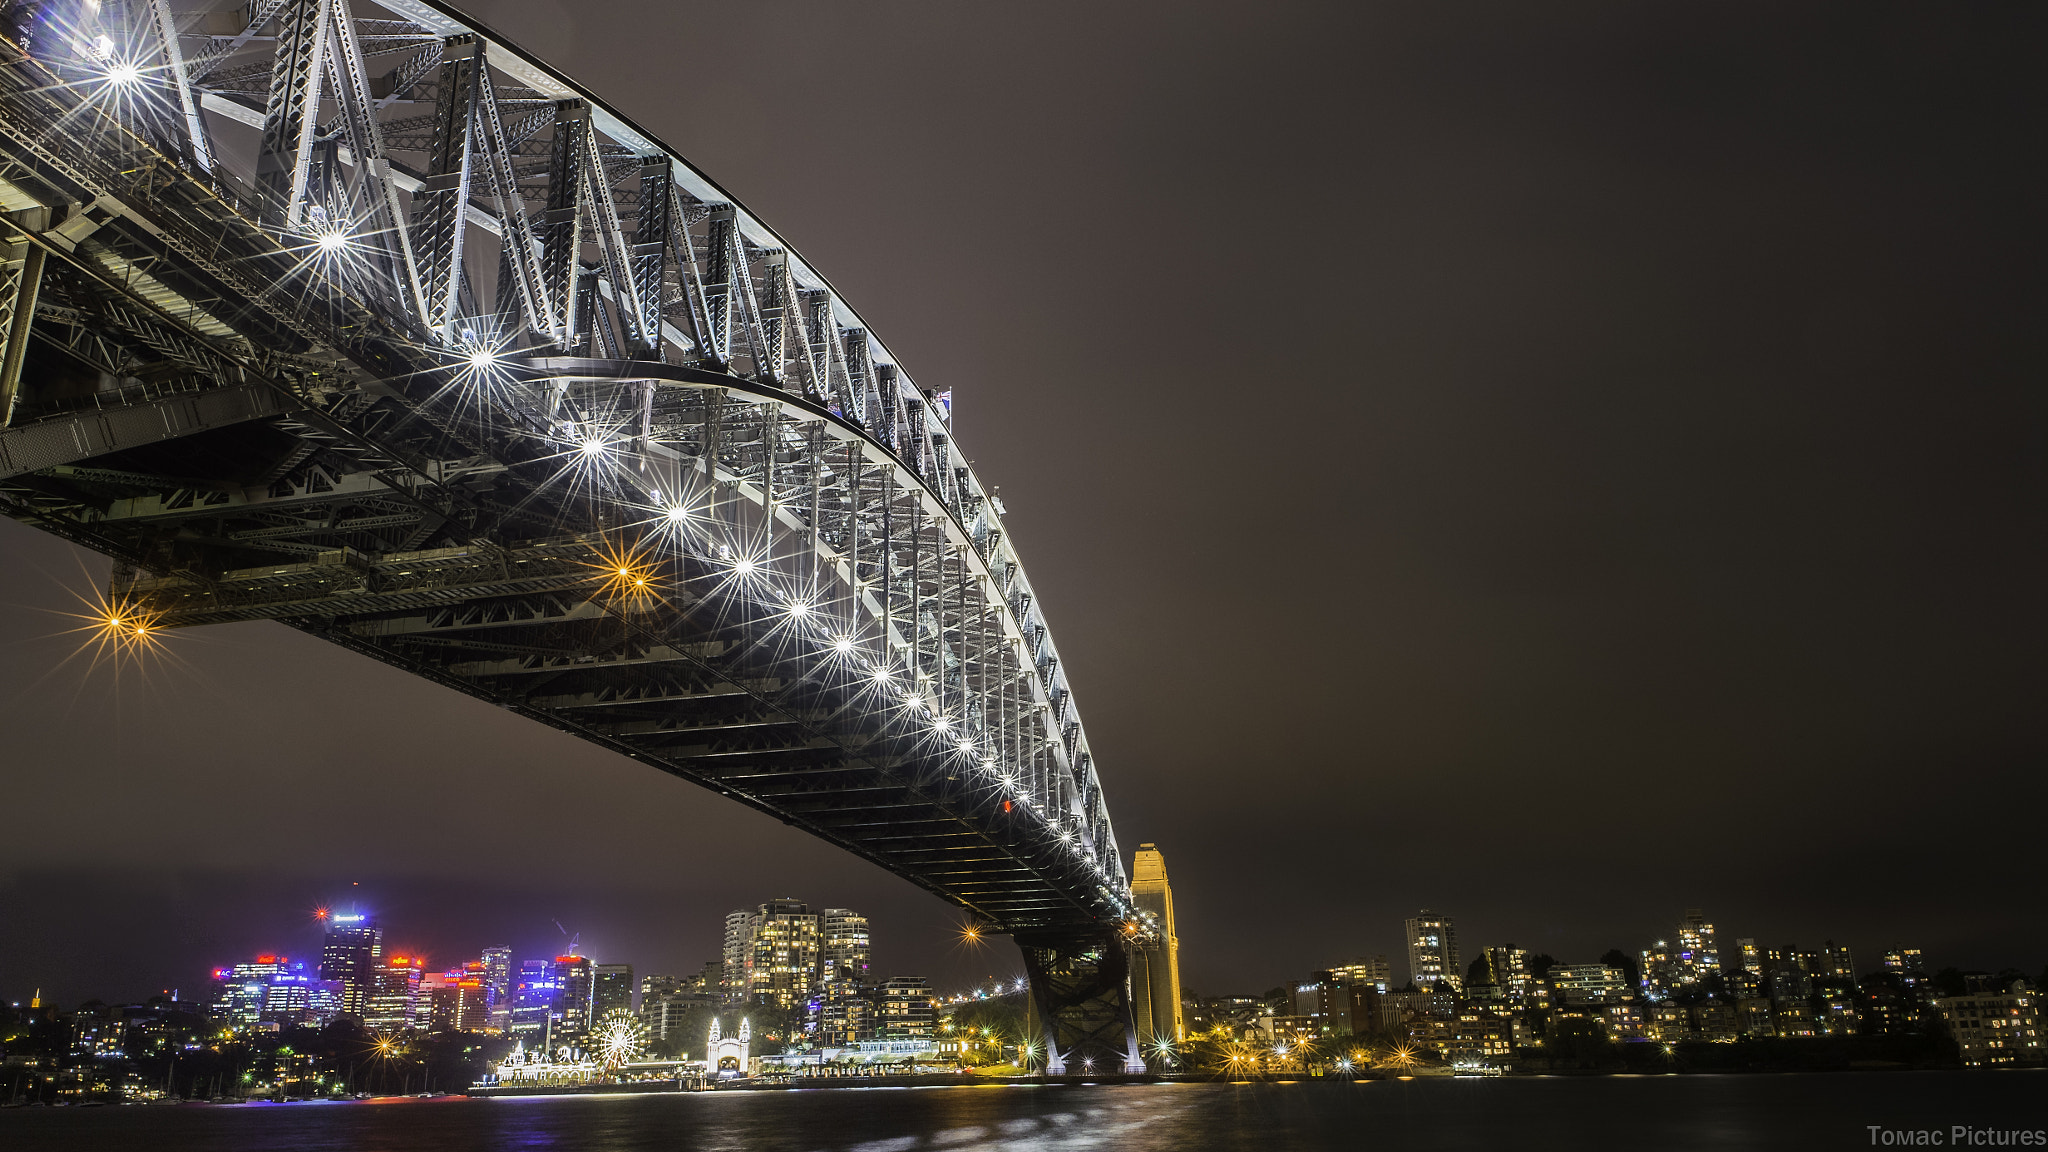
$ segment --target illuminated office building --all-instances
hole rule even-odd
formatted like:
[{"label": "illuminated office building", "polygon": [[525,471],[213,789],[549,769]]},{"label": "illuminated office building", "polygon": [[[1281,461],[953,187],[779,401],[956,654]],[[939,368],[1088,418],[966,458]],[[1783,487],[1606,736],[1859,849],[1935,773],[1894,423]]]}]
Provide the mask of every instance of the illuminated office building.
[{"label": "illuminated office building", "polygon": [[1391,968],[1385,955],[1376,954],[1371,956],[1361,957],[1352,964],[1337,966],[1329,970],[1332,979],[1352,987],[1366,987],[1383,994],[1391,991]]},{"label": "illuminated office building", "polygon": [[509,1029],[512,1000],[512,953],[509,947],[496,947],[483,950],[481,957],[483,972],[482,978],[487,992],[491,1026],[501,1030]]},{"label": "illuminated office building", "polygon": [[304,963],[294,965],[286,956],[263,954],[253,961],[215,969],[212,974],[217,986],[213,1007],[216,1013],[233,1028],[247,1028],[259,1023],[265,1010],[271,985],[275,978],[296,972],[303,975]]},{"label": "illuminated office building", "polygon": [[820,915],[820,942],[818,979],[820,984],[849,983],[855,986],[865,986],[869,978],[870,958],[870,932],[867,918],[850,909],[828,908]]},{"label": "illuminated office building", "polygon": [[817,1044],[821,1046],[849,1046],[875,1038],[875,1006],[858,985],[845,981],[826,984],[817,1002],[814,1031]]},{"label": "illuminated office building", "polygon": [[372,1030],[395,1031],[418,1026],[419,988],[422,975],[423,960],[406,956],[391,956],[373,972],[373,978],[362,1015],[363,1024]]},{"label": "illuminated office building", "polygon": [[489,1004],[489,989],[483,976],[481,963],[474,963],[464,968],[422,976],[419,992],[419,1010],[420,1026],[431,1031],[478,1032],[493,1028]]},{"label": "illuminated office building", "polygon": [[1705,919],[1701,909],[1687,909],[1677,932],[1677,956],[1679,981],[1684,984],[1696,984],[1719,971],[1720,961],[1714,926]]},{"label": "illuminated office building", "polygon": [[[595,965],[587,958],[571,954],[556,957],[551,965],[558,993],[553,1013],[556,1021],[555,1036],[558,1043],[565,1039],[577,1039],[587,1034],[594,1020],[595,994]],[[630,990],[630,969],[627,975],[627,986]]]},{"label": "illuminated office building", "polygon": [[820,956],[819,917],[798,900],[780,899],[761,905],[751,921],[752,935],[747,955],[748,998],[754,1003],[772,1003],[784,1009],[806,1004],[818,979]]},{"label": "illuminated office building", "polygon": [[343,994],[340,982],[319,980],[315,975],[296,970],[301,966],[294,964],[294,972],[274,977],[266,990],[262,1020],[283,1027],[324,1027],[340,1014]]},{"label": "illuminated office building", "polygon": [[1615,1004],[1626,1001],[1635,995],[1636,990],[1630,987],[1625,972],[1602,964],[1556,964],[1548,974],[1566,1004],[1573,1006]]},{"label": "illuminated office building", "polygon": [[362,1018],[366,1016],[375,974],[382,961],[381,931],[368,913],[333,913],[327,916],[318,976],[323,980],[339,982],[342,986],[342,1012]]},{"label": "illuminated office building", "polygon": [[1418,989],[1426,991],[1439,982],[1456,989],[1460,984],[1459,953],[1452,919],[1423,908],[1416,917],[1407,919],[1404,923],[1411,980]]},{"label": "illuminated office building", "polygon": [[509,1022],[509,1032],[530,1049],[537,1047],[544,1052],[553,1051],[551,1041],[558,1018],[559,984],[553,963],[545,958],[521,961],[513,988]]},{"label": "illuminated office building", "polygon": [[885,982],[875,995],[880,1037],[887,1039],[932,1039],[935,1035],[935,1012],[927,981],[921,977],[894,977]]},{"label": "illuminated office building", "polygon": [[594,968],[592,1004],[590,1020],[594,1022],[603,1019],[606,1013],[614,1009],[632,1009],[634,976],[632,966],[627,964],[603,964]]}]

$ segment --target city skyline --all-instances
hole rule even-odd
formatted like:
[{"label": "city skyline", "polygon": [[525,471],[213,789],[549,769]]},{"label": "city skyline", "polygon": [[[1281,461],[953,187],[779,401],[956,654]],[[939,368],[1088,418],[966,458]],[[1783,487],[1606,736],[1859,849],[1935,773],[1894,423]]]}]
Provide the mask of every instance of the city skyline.
[{"label": "city skyline", "polygon": [[[195,903],[201,915],[222,928],[212,939],[241,941],[226,952],[181,942],[173,947],[188,958],[150,971],[128,959],[113,964],[73,941],[55,942],[86,961],[48,964],[45,977],[0,985],[0,998],[21,1000],[40,987],[56,1003],[68,992],[137,1000],[164,990],[163,981],[185,972],[201,978],[227,955],[274,953],[317,958],[325,923],[320,912],[380,907],[406,908],[404,930],[391,941],[397,952],[421,958],[429,968],[471,947],[466,940],[504,937],[520,956],[553,955],[580,936],[585,954],[654,956],[642,972],[696,972],[705,960],[723,956],[722,923],[730,908],[663,915],[655,923],[679,929],[657,945],[642,911],[624,906],[595,923],[575,922],[573,931],[545,912],[520,923],[475,915],[462,906],[459,884],[424,891],[394,883],[391,901],[372,901],[360,884],[327,886],[331,896],[285,906]],[[1388,960],[1397,984],[1409,976],[1407,920],[1417,914],[1390,895],[1338,923],[1333,937],[1350,943],[1307,940],[1285,960],[1260,960],[1237,979],[1209,979],[1200,954],[1180,948],[1182,989],[1205,996],[1254,993],[1268,975],[1333,968],[1376,954]],[[912,891],[909,899],[883,905],[915,927],[908,933],[891,933],[879,965],[895,954],[914,957],[896,966],[905,971],[932,972],[935,984],[968,987],[1015,970],[1016,962],[1002,936],[963,944],[961,930],[972,918]],[[1679,930],[1651,911],[1635,910],[1615,918],[1619,929],[1564,934],[1539,930],[1548,914],[1483,920],[1425,908],[1424,913],[1450,916],[1460,951],[1459,974],[1473,960],[1465,933],[1483,932],[1482,948],[1507,938],[1531,952],[1548,952],[1563,961],[1589,962],[1608,949],[1678,939]],[[1881,925],[1860,936],[1833,929],[1826,913],[1804,925],[1757,917],[1738,903],[1736,919],[1751,927],[1741,935],[1818,947],[1823,938],[1836,940],[1857,956],[1875,956],[1903,940],[1926,941],[1908,930],[1886,931]],[[2034,961],[2024,954],[1974,953],[1935,948],[1954,967],[1989,971],[2014,964],[2031,972]],[[1176,883],[1174,901],[1188,900]],[[1177,936],[1187,936],[1184,913]],[[477,925],[450,929],[449,922]]]},{"label": "city skyline", "polygon": [[[1188,11],[1185,54],[1146,53],[1154,28],[1113,15],[1080,47],[992,14],[947,16],[963,47],[935,59],[922,17],[897,9],[820,34],[769,13],[692,14],[688,38],[736,52],[770,31],[805,63],[787,88],[707,95],[721,115],[696,116],[663,78],[606,69],[607,35],[552,36],[553,6],[499,1],[473,7],[640,117],[786,229],[930,379],[954,380],[960,441],[1007,500],[1088,714],[1125,847],[1151,840],[1173,855],[1184,985],[1206,993],[1372,953],[1402,954],[1395,923],[1424,905],[1522,947],[1582,958],[1664,929],[1647,909],[1703,906],[1779,941],[1821,924],[1861,955],[1903,937],[1970,967],[2048,951],[2028,888],[2024,843],[1921,817],[1930,802],[2040,808],[2038,461],[2023,385],[2033,374],[2009,251],[2030,169],[2001,144],[2026,128],[1970,96],[1987,47],[1951,57],[1868,20],[1720,13],[1684,35],[1648,16],[1539,26],[1499,13],[1500,40],[1431,15],[1333,17],[1315,41],[1365,46],[1314,68],[1272,63],[1301,26]],[[14,523],[0,525],[0,718],[14,735],[10,807],[27,813],[0,848],[0,981],[21,996],[46,972],[91,974],[88,990],[153,987],[136,942],[164,941],[190,971],[262,947],[255,909],[317,905],[359,879],[387,906],[451,909],[415,948],[445,955],[459,936],[544,944],[557,922],[645,955],[713,955],[698,913],[792,890],[906,925],[904,971],[989,966],[954,947],[956,909],[762,816],[271,624],[174,637],[172,660],[142,679],[64,663],[74,595],[104,582],[104,564]],[[1289,456],[1300,492],[1279,499],[1186,447],[1281,381],[1357,441]],[[1269,265],[1269,245],[1323,254],[1290,304],[1205,291],[1196,300],[1072,275],[1072,251],[1112,252],[1159,284],[1249,284]],[[1284,237],[1215,224],[1184,130],[1198,123],[1214,146],[1258,161]],[[1281,560],[1277,585],[1255,597],[1225,565],[1185,565],[1188,548],[1225,535]],[[1283,110],[1357,104],[1374,147],[1347,153]],[[1770,76],[1768,111],[1698,99],[1718,74]],[[883,148],[815,123],[826,99],[856,118],[905,127]],[[1249,43],[1265,86],[1225,101],[1207,85]],[[615,3],[616,23],[683,38],[680,15]],[[1249,325],[1302,335],[1253,352],[1217,345]],[[1807,52],[1846,36],[1870,51],[1813,73]],[[822,195],[790,156],[828,157],[847,178]],[[1943,220],[1937,242],[1898,229],[1905,216]],[[1908,99],[1885,85],[1902,72],[1931,78]],[[1471,795],[1454,824],[1417,817]],[[364,755],[366,721],[398,751]],[[1099,126],[1053,142],[1044,122]],[[1215,364],[1260,363],[1250,386]]]}]

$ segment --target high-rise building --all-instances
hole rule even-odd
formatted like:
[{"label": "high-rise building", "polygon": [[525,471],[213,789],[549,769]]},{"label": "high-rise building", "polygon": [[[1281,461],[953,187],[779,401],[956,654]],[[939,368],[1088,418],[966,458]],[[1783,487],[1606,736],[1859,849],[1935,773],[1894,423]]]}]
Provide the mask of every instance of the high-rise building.
[{"label": "high-rise building", "polygon": [[512,953],[509,947],[486,948],[481,955],[482,979],[486,988],[490,1025],[502,1031],[509,1028],[512,1003]]},{"label": "high-rise building", "polygon": [[1460,985],[1459,953],[1452,919],[1423,908],[1416,917],[1405,920],[1410,979],[1418,989],[1426,991],[1441,980],[1454,989]]},{"label": "high-rise building", "polygon": [[1741,938],[1737,941],[1742,969],[1753,976],[1760,978],[1764,976],[1763,955],[1753,938]]},{"label": "high-rise building", "polygon": [[929,1039],[935,1036],[935,1012],[927,980],[921,977],[894,977],[883,983],[877,993],[876,1002],[880,1036],[890,1039]]},{"label": "high-rise building", "polygon": [[746,1001],[750,990],[748,971],[750,965],[755,913],[745,909],[736,909],[726,915],[724,925],[721,974],[721,994],[727,1002],[736,1003]]},{"label": "high-rise building", "polygon": [[271,985],[278,978],[296,972],[303,975],[304,963],[295,964],[282,955],[264,954],[252,961],[215,969],[212,974],[217,985],[213,1004],[214,1009],[231,1027],[244,1028],[253,1026],[260,1021],[266,1008]]},{"label": "high-rise building", "polygon": [[640,1002],[643,1009],[653,1004],[666,995],[697,990],[691,986],[692,978],[665,974],[649,973],[640,978]]},{"label": "high-rise building", "polygon": [[852,909],[834,908],[815,914],[801,901],[784,898],[764,903],[752,911],[736,910],[725,916],[722,960],[708,962],[696,982],[706,994],[719,994],[727,1002],[771,1003],[785,1009],[802,1008],[812,1011],[827,984],[842,984],[858,990],[867,984],[870,960],[870,932],[867,918]]},{"label": "high-rise building", "polygon": [[609,1010],[621,1008],[631,1010],[633,1006],[633,967],[628,964],[605,964],[595,966],[594,975],[591,1022],[601,1020]]},{"label": "high-rise building", "polygon": [[557,1022],[560,988],[553,962],[545,959],[533,959],[520,962],[513,991],[509,1022],[509,1032],[530,1048],[551,1052]]},{"label": "high-rise building", "polygon": [[1622,1003],[1635,994],[1622,971],[1602,964],[1555,965],[1548,974],[1566,1003],[1573,1006]]},{"label": "high-rise building", "polygon": [[1358,958],[1353,964],[1337,966],[1329,970],[1333,979],[1353,987],[1368,986],[1382,994],[1391,991],[1391,970],[1386,956],[1381,954]]},{"label": "high-rise building", "polygon": [[1677,931],[1678,946],[1676,959],[1679,966],[1679,979],[1686,984],[1696,984],[1719,971],[1720,961],[1714,926],[1705,919],[1700,908],[1687,909]]},{"label": "high-rise building", "polygon": [[1821,957],[1821,977],[1832,986],[1854,989],[1856,983],[1855,961],[1847,945],[1836,945],[1832,940],[1824,941]]},{"label": "high-rise building", "polygon": [[[588,1033],[595,1020],[595,966],[589,958],[571,954],[556,956],[552,965],[558,993],[555,1011],[557,1041],[580,1038]],[[630,970],[627,971],[627,986],[630,995]]]},{"label": "high-rise building", "polygon": [[2048,1039],[2041,1026],[2041,994],[2024,980],[2016,980],[2003,990],[1982,980],[1962,996],[1935,998],[1931,1004],[1947,1024],[1966,1067],[2041,1062]]},{"label": "high-rise building", "polygon": [[1148,1052],[1162,1044],[1178,1045],[1185,1037],[1178,967],[1178,946],[1172,893],[1162,853],[1153,844],[1144,843],[1134,855],[1131,884],[1132,899],[1150,929],[1148,941],[1132,949],[1132,1008],[1141,1048]]},{"label": "high-rise building", "polygon": [[1883,968],[1887,972],[1896,974],[1904,987],[1914,987],[1925,980],[1927,975],[1921,949],[1913,947],[1900,947],[1887,950],[1883,956]]},{"label": "high-rise building", "polygon": [[720,998],[714,994],[704,994],[683,990],[672,990],[648,996],[644,992],[640,1014],[652,1037],[662,1039],[684,1036],[683,1023],[697,1009],[716,1009]]},{"label": "high-rise building", "polygon": [[423,961],[413,957],[395,955],[387,958],[373,973],[373,980],[362,1015],[363,1024],[370,1029],[396,1031],[417,1026],[419,1011],[418,991],[422,975]]},{"label": "high-rise building", "polygon": [[[1484,948],[1479,956],[1485,963],[1479,968],[1483,977],[1478,984],[1491,987],[1493,991],[1484,995],[1519,1005],[1546,999],[1547,992],[1542,982],[1529,966],[1529,951],[1510,943]],[[1467,993],[1479,994],[1479,989],[1472,987],[1468,969]]]},{"label": "high-rise building", "polygon": [[869,978],[870,954],[870,932],[867,918],[850,909],[828,908],[820,915],[819,984],[842,982],[864,987]]},{"label": "high-rise building", "polygon": [[819,1046],[849,1046],[874,1038],[875,1027],[874,1006],[858,985],[848,981],[836,981],[822,986],[814,1033]]},{"label": "high-rise building", "polygon": [[785,1009],[806,1004],[818,979],[820,960],[820,938],[819,919],[803,902],[784,898],[761,905],[752,920],[753,931],[748,954],[749,1000],[758,1003],[772,1003]]},{"label": "high-rise building", "polygon": [[1293,993],[1292,1014],[1309,1022],[1306,1030],[1316,1035],[1349,1032],[1362,1034],[1373,1029],[1380,995],[1377,988],[1368,983],[1354,984],[1336,977],[1334,970],[1311,972],[1309,981],[1295,984]]},{"label": "high-rise building", "polygon": [[319,970],[321,980],[340,982],[342,986],[342,1012],[361,1018],[365,1016],[376,971],[382,966],[381,931],[368,913],[333,913],[327,917]]},{"label": "high-rise building", "polygon": [[296,970],[299,966],[295,964],[293,972],[273,978],[266,992],[261,1020],[285,1027],[303,1026],[316,1028],[323,1027],[341,1014],[342,986],[338,981],[323,981],[310,974]]},{"label": "high-rise building", "polygon": [[489,990],[484,981],[481,961],[443,973],[429,973],[422,977],[419,991],[418,1026],[430,1031],[482,1031],[492,1026],[489,1005]]}]

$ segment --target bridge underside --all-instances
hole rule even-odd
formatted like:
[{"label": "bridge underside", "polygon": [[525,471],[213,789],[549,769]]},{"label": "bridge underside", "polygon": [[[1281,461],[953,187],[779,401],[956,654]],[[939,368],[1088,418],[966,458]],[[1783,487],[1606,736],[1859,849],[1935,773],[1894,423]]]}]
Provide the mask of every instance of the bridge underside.
[{"label": "bridge underside", "polygon": [[[917,491],[892,484],[890,461],[866,459],[859,441],[825,435],[825,415],[790,411],[736,379],[680,382],[669,368],[648,404],[672,444],[705,453],[664,458],[666,494],[688,519],[565,533],[558,509],[532,495],[554,482],[569,501],[617,466],[515,487],[521,468],[471,457],[434,462],[442,486],[396,484],[389,470],[339,468],[333,439],[273,405],[208,390],[226,424],[190,417],[184,437],[149,426],[150,441],[0,480],[13,514],[119,559],[109,596],[155,630],[252,619],[279,621],[699,783],[847,848],[962,905],[996,929],[1094,921],[1090,871],[1054,831],[1066,794],[1027,725],[1003,723],[1003,714],[1029,718],[1028,682],[996,657],[1003,636],[984,606],[960,607],[960,551],[934,545],[902,564],[914,534],[937,535],[929,516],[917,527]],[[787,434],[805,459],[782,458],[777,503],[851,500],[835,484],[892,511],[900,588],[851,590],[802,524],[793,529],[765,508],[761,489],[707,464],[717,451],[677,435],[687,422],[698,437],[728,437],[738,455]],[[902,628],[872,618],[877,599],[918,599],[920,614],[950,617],[934,640],[966,655],[909,653],[886,684],[875,677],[888,628],[903,648]],[[969,759],[930,719],[960,709],[962,694],[1003,749],[1014,787],[992,780],[982,747]],[[32,437],[77,444],[99,415],[32,424],[0,436],[0,450],[22,455]],[[912,689],[907,667],[944,663],[953,674]],[[878,578],[881,542],[862,540],[877,558],[863,569]],[[454,521],[472,528],[458,544],[442,528]],[[494,533],[473,530],[490,513],[504,518]],[[754,561],[742,575],[719,551]]]},{"label": "bridge underside", "polygon": [[1056,1052],[1086,1060],[1130,1047],[1109,1021],[1124,969],[1114,935],[1137,920],[1072,692],[994,501],[958,450],[945,402],[912,384],[819,275],[712,183],[586,93],[429,0],[386,0],[367,18],[343,0],[265,0],[226,12],[174,11],[168,0],[99,4],[0,5],[0,151],[0,511],[114,558],[104,630],[117,643],[141,648],[176,627],[273,619],[695,782],[843,847],[969,910],[990,929],[1020,933]]}]

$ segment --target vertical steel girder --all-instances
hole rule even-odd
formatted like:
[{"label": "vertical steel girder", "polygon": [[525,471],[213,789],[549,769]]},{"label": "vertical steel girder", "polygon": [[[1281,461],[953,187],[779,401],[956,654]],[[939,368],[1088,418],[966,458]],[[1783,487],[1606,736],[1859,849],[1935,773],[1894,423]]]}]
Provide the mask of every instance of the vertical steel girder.
[{"label": "vertical steel girder", "polygon": [[385,302],[400,315],[416,321],[425,315],[425,295],[403,208],[398,196],[355,23],[343,0],[335,0],[328,46],[329,79],[354,161],[355,174],[346,201],[351,210],[359,199],[362,205],[361,218],[345,221],[353,242],[372,255],[368,291]]},{"label": "vertical steel girder", "polygon": [[559,302],[559,313],[554,317],[556,342],[565,350],[573,350],[589,332],[579,326],[589,311],[587,303],[578,299],[581,282],[579,265],[584,209],[582,168],[588,155],[589,108],[582,101],[568,101],[557,105],[548,174],[546,210],[542,220],[542,280],[551,299]]},{"label": "vertical steel girder", "polygon": [[321,100],[323,68],[333,0],[290,0],[277,15],[278,30],[257,166],[257,182],[264,195],[263,211],[266,224],[277,230],[300,228]]},{"label": "vertical steel girder", "polygon": [[601,261],[614,292],[608,308],[617,315],[618,330],[626,346],[636,351],[651,350],[650,337],[658,342],[658,311],[650,317],[642,312],[640,293],[635,290],[634,261],[611,190],[608,173],[595,134],[585,134],[585,183],[584,194],[590,204],[586,215],[595,232]]},{"label": "vertical steel girder", "polygon": [[0,429],[10,425],[40,289],[46,253],[42,247],[29,241],[25,234],[20,239],[0,246],[0,331],[5,333],[4,353],[0,353]]},{"label": "vertical steel girder", "polygon": [[1132,1009],[1129,954],[1126,945],[1112,930],[1093,934],[1018,935],[1016,939],[1024,957],[1030,993],[1029,1025],[1031,1038],[1042,1050],[1038,1057],[1048,1075],[1145,1071]]},{"label": "vertical steel girder", "polygon": [[707,354],[719,365],[730,365],[732,358],[733,293],[734,289],[733,253],[736,231],[733,211],[728,207],[713,210],[708,223],[706,259],[702,279],[702,290],[707,323]]},{"label": "vertical steel girder", "polygon": [[480,99],[477,115],[482,131],[480,141],[489,153],[487,160],[494,195],[505,234],[502,238],[502,260],[513,284],[500,283],[500,296],[516,295],[529,328],[553,340],[558,329],[548,288],[538,264],[537,245],[519,186],[494,90],[486,72],[479,82]]},{"label": "vertical steel girder", "polygon": [[435,146],[430,171],[418,196],[418,255],[422,268],[425,328],[447,342],[454,342],[463,288],[467,206],[473,181],[474,138],[481,87],[485,84],[483,46],[475,37],[465,35],[449,39],[443,47],[443,69]]},{"label": "vertical steel girder", "polygon": [[167,0],[147,0],[162,47],[167,82],[175,89],[179,99],[187,140],[193,159],[202,171],[209,172],[215,167],[210,142],[194,97],[174,18]]},{"label": "vertical steel girder", "polygon": [[633,249],[633,284],[647,328],[642,351],[659,354],[662,336],[663,295],[675,213],[675,192],[670,160],[665,156],[657,155],[641,159],[638,216]]}]

